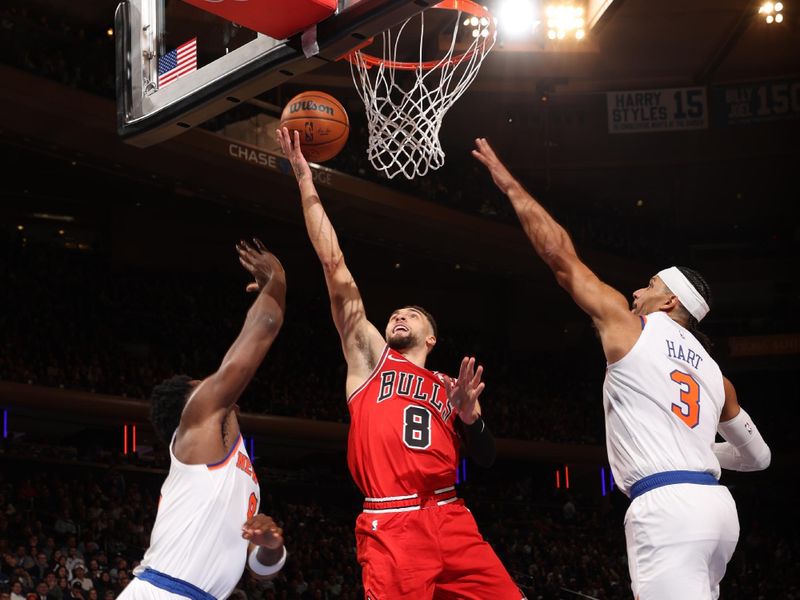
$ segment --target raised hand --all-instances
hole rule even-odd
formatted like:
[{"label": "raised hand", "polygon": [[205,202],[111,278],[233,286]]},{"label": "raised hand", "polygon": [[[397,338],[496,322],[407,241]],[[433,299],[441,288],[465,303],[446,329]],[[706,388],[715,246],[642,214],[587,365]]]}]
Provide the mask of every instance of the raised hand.
[{"label": "raised hand", "polygon": [[298,182],[306,177],[311,178],[311,171],[307,161],[302,152],[299,139],[299,131],[294,130],[291,134],[285,126],[276,131],[278,140],[283,153],[290,162]]},{"label": "raised hand", "polygon": [[243,267],[253,275],[255,281],[247,285],[246,291],[251,292],[257,292],[263,289],[272,277],[277,274],[283,276],[284,272],[282,265],[275,255],[269,252],[261,241],[257,238],[253,238],[252,245],[243,240],[236,244],[236,249],[239,255],[239,260]]},{"label": "raised hand", "polygon": [[468,425],[474,423],[480,415],[480,408],[477,400],[486,386],[481,380],[483,367],[479,366],[475,369],[476,362],[474,357],[464,357],[461,364],[458,379],[454,380],[446,375],[442,376],[449,401],[456,409],[462,422]]},{"label": "raised hand", "polygon": [[475,141],[476,149],[472,150],[472,155],[480,162],[486,166],[495,183],[502,192],[507,194],[509,189],[517,182],[505,166],[499,159],[485,138],[477,138]]},{"label": "raised hand", "polygon": [[242,527],[242,537],[256,545],[270,549],[276,549],[281,547],[284,542],[282,535],[282,529],[274,521],[271,517],[263,514],[257,514],[246,521]]}]

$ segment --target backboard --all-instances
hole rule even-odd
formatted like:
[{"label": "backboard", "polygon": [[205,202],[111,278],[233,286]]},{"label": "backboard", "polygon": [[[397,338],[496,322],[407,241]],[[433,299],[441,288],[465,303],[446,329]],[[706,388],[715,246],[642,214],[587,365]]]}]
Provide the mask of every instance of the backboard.
[{"label": "backboard", "polygon": [[[146,147],[171,138],[301,74],[337,60],[381,32],[434,4],[438,0],[330,0],[330,10],[320,12],[300,7],[321,3],[296,0],[252,0],[245,2],[230,0],[122,0],[115,13],[117,122],[119,135],[129,144]],[[238,8],[246,4],[255,19],[248,20],[257,30],[225,18]],[[276,15],[275,19],[263,18],[263,14]],[[262,31],[267,31],[283,38],[272,37]]]}]

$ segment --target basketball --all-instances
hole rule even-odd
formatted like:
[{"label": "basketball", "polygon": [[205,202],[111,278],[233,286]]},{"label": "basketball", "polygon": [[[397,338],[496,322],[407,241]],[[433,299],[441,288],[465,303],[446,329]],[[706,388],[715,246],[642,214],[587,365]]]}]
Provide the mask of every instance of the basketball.
[{"label": "basketball", "polygon": [[328,94],[318,91],[306,91],[295,96],[284,107],[280,122],[281,127],[286,127],[291,133],[294,129],[299,132],[301,149],[308,160],[314,162],[324,162],[336,156],[343,149],[349,134],[349,118],[340,102]]}]

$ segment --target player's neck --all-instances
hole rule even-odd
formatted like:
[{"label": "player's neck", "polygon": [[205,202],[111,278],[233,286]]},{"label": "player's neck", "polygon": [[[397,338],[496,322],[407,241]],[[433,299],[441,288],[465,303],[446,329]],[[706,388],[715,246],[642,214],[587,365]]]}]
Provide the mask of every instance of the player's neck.
[{"label": "player's neck", "polygon": [[427,352],[425,348],[415,347],[397,351],[401,354],[410,362],[421,368],[425,368],[425,365],[427,357]]}]

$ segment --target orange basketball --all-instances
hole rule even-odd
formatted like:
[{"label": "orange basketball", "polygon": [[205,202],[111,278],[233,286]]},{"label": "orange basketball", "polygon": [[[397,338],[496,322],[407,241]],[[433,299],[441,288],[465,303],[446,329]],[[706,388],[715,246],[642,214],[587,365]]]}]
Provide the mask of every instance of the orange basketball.
[{"label": "orange basketball", "polygon": [[320,91],[306,91],[292,98],[283,109],[280,124],[291,132],[296,129],[299,133],[301,149],[308,160],[314,162],[323,162],[336,156],[343,149],[349,134],[349,118],[342,105],[332,96]]}]

